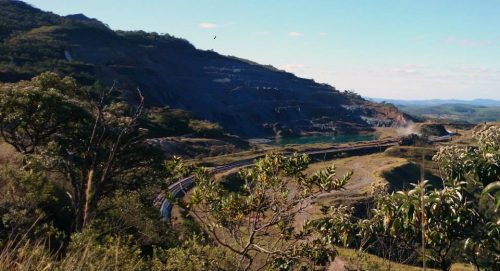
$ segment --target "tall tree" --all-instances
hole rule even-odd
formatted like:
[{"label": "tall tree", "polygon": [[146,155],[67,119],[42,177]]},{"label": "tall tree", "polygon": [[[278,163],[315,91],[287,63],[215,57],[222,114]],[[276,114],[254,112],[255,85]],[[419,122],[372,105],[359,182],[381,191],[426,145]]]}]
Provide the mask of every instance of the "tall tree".
[{"label": "tall tree", "polygon": [[2,84],[0,95],[0,131],[3,138],[26,156],[27,165],[57,172],[72,186],[71,197],[75,213],[75,230],[79,231],[90,221],[95,212],[98,203],[104,195],[110,194],[120,185],[126,184],[132,186],[137,184],[138,176],[146,173],[153,174],[152,167],[160,164],[161,155],[144,142],[143,134],[138,127],[138,120],[143,110],[143,97],[138,90],[138,105],[132,108],[118,98],[114,87],[106,89],[97,85],[91,88],[78,86],[71,77],[62,78],[53,73],[45,73],[28,81],[12,84]]}]

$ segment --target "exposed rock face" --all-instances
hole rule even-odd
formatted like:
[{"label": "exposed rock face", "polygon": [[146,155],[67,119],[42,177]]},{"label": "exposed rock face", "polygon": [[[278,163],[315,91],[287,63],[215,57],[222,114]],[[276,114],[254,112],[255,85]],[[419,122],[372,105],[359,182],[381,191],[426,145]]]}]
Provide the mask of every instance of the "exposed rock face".
[{"label": "exposed rock face", "polygon": [[[320,133],[345,133],[370,130],[372,126],[403,125],[409,117],[387,105],[369,102],[354,94],[341,92],[331,86],[296,77],[292,74],[245,60],[220,55],[214,52],[197,50],[187,41],[169,36],[152,33],[113,31],[100,22],[81,15],[62,17],[35,9],[19,2],[0,0],[0,18],[10,18],[6,12],[15,14],[27,10],[37,22],[15,26],[16,32],[10,31],[8,25],[0,24],[0,67],[0,80],[9,81],[24,79],[44,70],[52,70],[74,76],[84,83],[91,83],[93,77],[107,83],[117,80],[123,89],[141,88],[148,104],[152,106],[162,106],[166,105],[191,111],[201,118],[218,123],[228,132],[245,137],[265,137]],[[133,102],[133,94],[128,93],[129,100]]]}]

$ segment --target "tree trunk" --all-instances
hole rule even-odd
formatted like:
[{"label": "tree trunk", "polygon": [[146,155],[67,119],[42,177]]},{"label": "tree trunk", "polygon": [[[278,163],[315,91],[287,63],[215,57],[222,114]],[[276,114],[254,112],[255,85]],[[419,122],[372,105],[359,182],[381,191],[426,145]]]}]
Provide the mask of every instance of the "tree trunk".
[{"label": "tree trunk", "polygon": [[93,179],[94,171],[90,170],[87,175],[87,177],[85,181],[86,183],[86,189],[85,189],[83,205],[84,205],[83,214],[83,226],[85,226],[90,221],[90,217],[93,210],[92,206],[93,196]]},{"label": "tree trunk", "polygon": [[75,205],[75,232],[79,232],[83,229],[84,223],[84,206],[83,195],[82,195],[74,200],[76,201]]},{"label": "tree trunk", "polygon": [[82,198],[83,197],[82,192],[83,185],[81,185],[81,184],[74,174],[67,168],[66,167],[67,173],[67,177],[70,181],[73,189],[73,196],[71,197],[72,203],[74,210],[74,231],[77,232],[81,231],[83,227],[83,214],[84,206]]}]

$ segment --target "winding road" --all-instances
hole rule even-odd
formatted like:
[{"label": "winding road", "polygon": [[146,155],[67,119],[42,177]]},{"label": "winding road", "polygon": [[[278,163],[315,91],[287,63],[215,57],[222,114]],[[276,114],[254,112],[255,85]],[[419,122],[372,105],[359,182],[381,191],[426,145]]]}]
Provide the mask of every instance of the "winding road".
[{"label": "winding road", "polygon": [[[389,139],[387,140],[378,140],[365,142],[361,142],[354,146],[334,146],[322,149],[300,152],[297,153],[301,154],[306,154],[310,156],[331,154],[356,151],[384,150],[389,147],[399,145],[399,139]],[[196,185],[194,175],[191,175],[172,184],[168,187],[168,191],[175,197],[179,197]],[[212,169],[212,173],[222,173],[237,168],[241,168],[253,165],[255,160],[264,157],[264,155],[250,159],[246,159],[219,166]],[[161,216],[164,221],[168,221],[170,218],[172,205],[162,192],[155,200],[155,205],[160,207]],[[288,152],[282,154],[286,156],[290,156],[294,153]]]}]

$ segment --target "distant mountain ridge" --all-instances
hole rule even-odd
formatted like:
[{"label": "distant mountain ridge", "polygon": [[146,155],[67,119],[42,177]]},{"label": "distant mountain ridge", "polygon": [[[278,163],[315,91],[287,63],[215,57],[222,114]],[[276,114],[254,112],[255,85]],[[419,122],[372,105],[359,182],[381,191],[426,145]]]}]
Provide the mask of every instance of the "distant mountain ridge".
[{"label": "distant mountain ridge", "polygon": [[[193,112],[197,117],[218,123],[227,131],[243,137],[263,137],[328,133],[345,133],[370,131],[372,126],[402,125],[412,118],[392,106],[368,101],[353,93],[339,91],[331,86],[300,78],[290,73],[235,57],[223,56],[212,51],[198,50],[186,40],[167,35],[137,31],[114,31],[98,20],[89,18],[82,14],[62,16],[42,11],[20,1],[0,0],[0,81],[11,82],[28,79],[41,72],[48,70],[75,77],[80,83],[91,84],[97,79],[107,84],[117,81],[120,89],[133,91],[139,87],[145,95],[147,106],[168,106]],[[134,95],[124,91],[124,96],[132,103]]]},{"label": "distant mountain ridge", "polygon": [[458,122],[478,123],[485,122],[496,122],[500,121],[500,101],[489,99],[460,100],[454,99],[412,100],[381,99],[370,98],[370,100],[383,102],[395,105],[401,110],[413,116],[424,119],[437,120],[442,120]]},{"label": "distant mountain ridge", "polygon": [[394,99],[372,98],[367,98],[370,100],[376,102],[383,102],[383,101],[397,105],[412,106],[434,106],[448,104],[460,104],[477,106],[500,107],[500,100],[488,99],[475,99],[471,100],[449,99],[437,99],[415,100],[406,100]]}]

